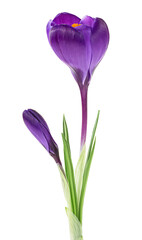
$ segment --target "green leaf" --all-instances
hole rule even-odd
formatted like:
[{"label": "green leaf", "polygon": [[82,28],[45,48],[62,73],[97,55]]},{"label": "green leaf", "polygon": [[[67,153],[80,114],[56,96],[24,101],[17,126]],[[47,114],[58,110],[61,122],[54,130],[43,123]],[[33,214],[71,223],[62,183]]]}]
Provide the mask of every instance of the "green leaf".
[{"label": "green leaf", "polygon": [[71,154],[70,146],[69,139],[68,129],[66,121],[64,114],[63,117],[63,134],[65,138],[66,142],[67,140],[70,156]]},{"label": "green leaf", "polygon": [[74,214],[77,215],[78,210],[77,207],[77,200],[76,187],[75,182],[74,171],[71,156],[70,146],[69,139],[68,130],[66,122],[65,117],[63,117],[63,132],[62,136],[64,148],[64,154],[65,170],[66,174],[69,185],[70,193],[71,203],[71,207]]},{"label": "green leaf", "polygon": [[72,212],[73,211],[71,211],[67,208],[65,208],[69,221],[70,233],[71,240],[83,240],[82,231],[82,226],[78,219]]},{"label": "green leaf", "polygon": [[85,159],[86,149],[86,145],[84,145],[79,158],[78,162],[76,167],[75,174],[76,187],[77,195],[78,206],[79,208],[80,197],[82,185],[83,177],[84,170],[85,164]]},{"label": "green leaf", "polygon": [[62,184],[63,189],[65,198],[68,204],[68,208],[71,209],[71,203],[70,194],[69,185],[66,177],[63,171],[62,170],[60,165],[58,163],[58,168],[60,173]]},{"label": "green leaf", "polygon": [[87,159],[90,157],[92,147],[94,140],[96,130],[97,126],[100,113],[100,110],[98,110],[97,118],[96,119],[93,130],[91,139],[88,152]]},{"label": "green leaf", "polygon": [[79,220],[82,224],[82,222],[83,206],[85,194],[89,172],[93,156],[96,142],[96,139],[95,134],[98,122],[100,112],[99,110],[97,116],[93,130],[91,139],[89,148],[86,162],[84,170],[83,179],[82,187],[81,192],[79,207]]}]

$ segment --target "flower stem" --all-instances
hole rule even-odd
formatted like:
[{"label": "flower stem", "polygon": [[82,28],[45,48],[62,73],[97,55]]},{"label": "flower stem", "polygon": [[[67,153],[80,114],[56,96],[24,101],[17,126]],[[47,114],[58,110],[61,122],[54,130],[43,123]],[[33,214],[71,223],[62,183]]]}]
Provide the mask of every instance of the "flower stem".
[{"label": "flower stem", "polygon": [[86,141],[87,127],[87,97],[88,87],[86,86],[82,87],[84,88],[80,88],[81,97],[82,109],[82,123],[81,138],[81,151]]}]

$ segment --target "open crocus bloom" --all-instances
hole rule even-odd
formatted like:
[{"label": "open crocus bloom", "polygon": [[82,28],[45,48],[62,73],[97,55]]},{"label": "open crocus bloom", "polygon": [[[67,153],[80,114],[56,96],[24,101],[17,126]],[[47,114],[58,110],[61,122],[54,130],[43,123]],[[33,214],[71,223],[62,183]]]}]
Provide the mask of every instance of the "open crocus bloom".
[{"label": "open crocus bloom", "polygon": [[47,125],[47,124],[43,118],[39,113],[34,110],[30,109],[23,111],[23,119],[25,123],[25,124],[30,131],[35,137],[44,147],[55,160],[57,164],[62,165],[59,156],[58,147],[56,143],[51,135],[50,131]]},{"label": "open crocus bloom", "polygon": [[81,19],[74,15],[67,13],[59,13],[54,19],[49,21],[46,28],[49,41],[50,44],[57,56],[70,67],[72,73],[80,88],[84,86],[89,84],[92,74],[94,70],[104,55],[108,45],[109,41],[109,32],[108,28],[106,24],[102,19],[98,18],[94,18],[87,16]]},{"label": "open crocus bloom", "polygon": [[87,128],[87,92],[91,77],[96,67],[101,60],[105,53],[108,46],[109,40],[109,32],[108,28],[106,24],[102,19],[98,18],[94,18],[87,16],[81,19],[74,15],[67,13],[59,13],[54,19],[49,21],[46,29],[49,42],[52,48],[58,57],[65,63],[69,66],[73,75],[79,86],[81,95],[82,107],[82,119],[81,142],[81,150],[86,140]]}]

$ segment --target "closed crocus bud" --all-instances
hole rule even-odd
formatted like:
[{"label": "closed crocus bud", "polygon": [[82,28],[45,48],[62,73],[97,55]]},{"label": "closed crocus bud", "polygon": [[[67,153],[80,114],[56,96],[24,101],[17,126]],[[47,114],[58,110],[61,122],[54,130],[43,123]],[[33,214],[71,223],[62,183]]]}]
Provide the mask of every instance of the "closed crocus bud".
[{"label": "closed crocus bud", "polygon": [[59,13],[54,19],[49,21],[46,29],[49,42],[52,48],[58,57],[65,63],[69,66],[73,75],[79,86],[81,95],[82,105],[82,126],[81,143],[81,147],[83,146],[86,140],[87,124],[87,92],[91,77],[95,69],[103,57],[105,53],[108,46],[109,40],[109,31],[107,25],[103,19],[99,18],[94,18],[87,16],[82,19],[76,16],[69,13]]},{"label": "closed crocus bud", "polygon": [[57,145],[50,133],[50,131],[47,125],[47,124],[41,115],[34,110],[30,109],[23,111],[23,119],[25,123],[25,124],[30,131],[36,138],[44,147],[54,159],[58,165],[62,166],[59,156],[58,146]]}]

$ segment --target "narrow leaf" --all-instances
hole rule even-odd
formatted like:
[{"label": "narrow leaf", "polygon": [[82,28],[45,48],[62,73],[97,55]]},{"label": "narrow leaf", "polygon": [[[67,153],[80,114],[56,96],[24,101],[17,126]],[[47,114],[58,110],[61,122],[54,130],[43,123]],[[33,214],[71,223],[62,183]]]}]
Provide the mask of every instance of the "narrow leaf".
[{"label": "narrow leaf", "polygon": [[74,198],[73,187],[71,173],[72,175],[70,166],[69,161],[69,157],[67,145],[66,141],[63,134],[62,135],[63,142],[64,148],[64,154],[65,168],[66,176],[68,181],[70,193],[71,204],[71,208],[74,213],[75,209],[75,203]]},{"label": "narrow leaf", "polygon": [[70,146],[69,141],[69,136],[68,129],[65,117],[63,114],[63,134],[65,138],[66,142],[67,141],[70,154],[71,154]]},{"label": "narrow leaf", "polygon": [[82,185],[83,177],[84,170],[85,164],[85,159],[86,149],[86,145],[84,145],[79,158],[76,168],[75,173],[76,188],[77,194],[77,198],[78,206],[79,208],[80,197]]},{"label": "narrow leaf", "polygon": [[93,142],[94,140],[95,134],[97,127],[99,117],[100,113],[100,110],[98,110],[98,112],[96,120],[94,125],[92,134],[90,143],[88,152],[87,159],[89,158],[92,147]]},{"label": "narrow leaf", "polygon": [[66,174],[69,185],[71,200],[71,204],[73,213],[74,213],[76,216],[78,211],[77,208],[77,200],[76,187],[75,182],[74,171],[71,156],[70,146],[69,139],[68,130],[65,118],[64,116],[63,121],[63,132],[62,136],[64,148],[64,154],[65,170]]},{"label": "narrow leaf", "polygon": [[60,165],[58,165],[58,168],[60,173],[62,184],[63,189],[65,198],[68,204],[68,207],[71,211],[71,205],[70,192],[68,182],[66,177],[63,171],[62,170]]}]

